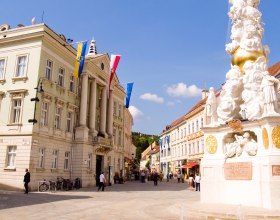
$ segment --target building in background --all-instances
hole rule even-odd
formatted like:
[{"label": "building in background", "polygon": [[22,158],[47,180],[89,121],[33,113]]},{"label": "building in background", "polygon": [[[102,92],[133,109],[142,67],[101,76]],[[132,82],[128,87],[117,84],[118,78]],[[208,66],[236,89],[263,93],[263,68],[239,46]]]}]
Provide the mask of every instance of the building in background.
[{"label": "building in background", "polygon": [[130,175],[133,171],[134,167],[136,168],[137,164],[135,164],[135,159],[134,161],[136,154],[136,147],[132,142],[132,136],[131,129],[133,125],[133,118],[131,114],[127,108],[124,108],[124,172],[123,174],[126,179],[129,179],[129,173]]},{"label": "building in background", "polygon": [[125,92],[116,75],[113,79],[109,93],[107,93],[107,86],[110,75],[110,59],[108,54],[97,54],[94,39],[91,43],[89,51],[86,57],[83,71],[80,78],[76,79],[73,75],[77,53],[76,49],[69,44],[64,35],[57,34],[45,24],[37,24],[29,26],[10,29],[9,25],[0,25],[0,81],[1,85],[0,94],[0,185],[9,187],[22,188],[22,179],[27,167],[31,173],[31,188],[35,189],[39,181],[44,179],[51,180],[56,180],[58,176],[71,179],[80,178],[84,187],[96,185],[100,171],[104,171],[110,181],[114,172],[123,172],[124,168],[125,149],[134,146],[125,146],[124,139],[124,133],[129,134],[133,123],[124,124],[124,103]]}]

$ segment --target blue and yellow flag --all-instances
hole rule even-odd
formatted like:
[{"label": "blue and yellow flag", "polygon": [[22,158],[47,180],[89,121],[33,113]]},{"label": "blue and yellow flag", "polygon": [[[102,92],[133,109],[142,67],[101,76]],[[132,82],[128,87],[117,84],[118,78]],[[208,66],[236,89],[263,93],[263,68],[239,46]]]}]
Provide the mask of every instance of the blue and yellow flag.
[{"label": "blue and yellow flag", "polygon": [[79,78],[81,74],[83,69],[84,64],[85,54],[87,43],[88,42],[82,42],[78,44],[77,54],[75,68],[74,73],[74,77]]}]

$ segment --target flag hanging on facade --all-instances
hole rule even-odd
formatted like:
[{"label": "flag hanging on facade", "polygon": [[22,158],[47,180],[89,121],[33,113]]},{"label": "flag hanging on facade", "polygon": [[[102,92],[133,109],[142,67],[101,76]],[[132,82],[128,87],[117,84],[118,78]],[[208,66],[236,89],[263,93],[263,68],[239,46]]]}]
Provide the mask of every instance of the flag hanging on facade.
[{"label": "flag hanging on facade", "polygon": [[111,57],[110,66],[111,72],[109,82],[108,88],[109,92],[110,90],[111,83],[116,71],[119,61],[121,56],[119,55],[113,55],[112,53]]},{"label": "flag hanging on facade", "polygon": [[79,78],[82,73],[83,68],[84,64],[85,54],[87,45],[87,41],[83,42],[81,42],[78,44],[77,53],[75,68],[74,73],[74,77]]},{"label": "flag hanging on facade", "polygon": [[133,85],[133,83],[127,83],[127,87],[126,98],[126,103],[125,107],[128,108],[129,108],[129,104],[132,91]]}]

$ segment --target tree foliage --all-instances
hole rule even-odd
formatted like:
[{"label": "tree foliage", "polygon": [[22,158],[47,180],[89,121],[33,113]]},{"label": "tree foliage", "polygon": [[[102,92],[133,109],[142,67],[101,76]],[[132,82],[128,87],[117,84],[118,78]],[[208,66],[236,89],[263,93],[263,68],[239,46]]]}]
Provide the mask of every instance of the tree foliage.
[{"label": "tree foliage", "polygon": [[141,134],[143,133],[137,132],[132,132],[132,140],[133,144],[136,146],[136,153],[135,157],[137,160],[139,162],[141,158],[141,153],[154,142],[156,142],[158,145],[158,141],[159,137],[155,135]]}]

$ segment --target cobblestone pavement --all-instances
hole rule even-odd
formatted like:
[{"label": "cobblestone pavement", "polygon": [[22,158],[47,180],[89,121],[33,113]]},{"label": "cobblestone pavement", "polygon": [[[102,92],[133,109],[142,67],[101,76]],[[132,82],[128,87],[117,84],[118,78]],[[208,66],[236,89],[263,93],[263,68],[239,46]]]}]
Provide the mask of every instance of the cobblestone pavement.
[{"label": "cobblestone pavement", "polygon": [[124,183],[106,187],[104,192],[98,192],[96,188],[84,188],[79,190],[65,191],[58,191],[55,193],[45,193],[33,192],[26,195],[22,192],[0,191],[0,219],[7,220],[13,219],[17,220],[42,219],[57,219],[61,220],[66,219],[80,219],[109,220],[107,219],[129,220],[162,219],[167,220],[206,219],[210,220],[233,219],[280,219],[280,210],[269,210],[258,208],[231,205],[213,204],[201,204],[199,201],[199,192],[189,190],[186,183],[178,183],[174,180],[169,182],[159,182],[158,186],[154,186],[153,182],[141,183],[137,181]]}]

